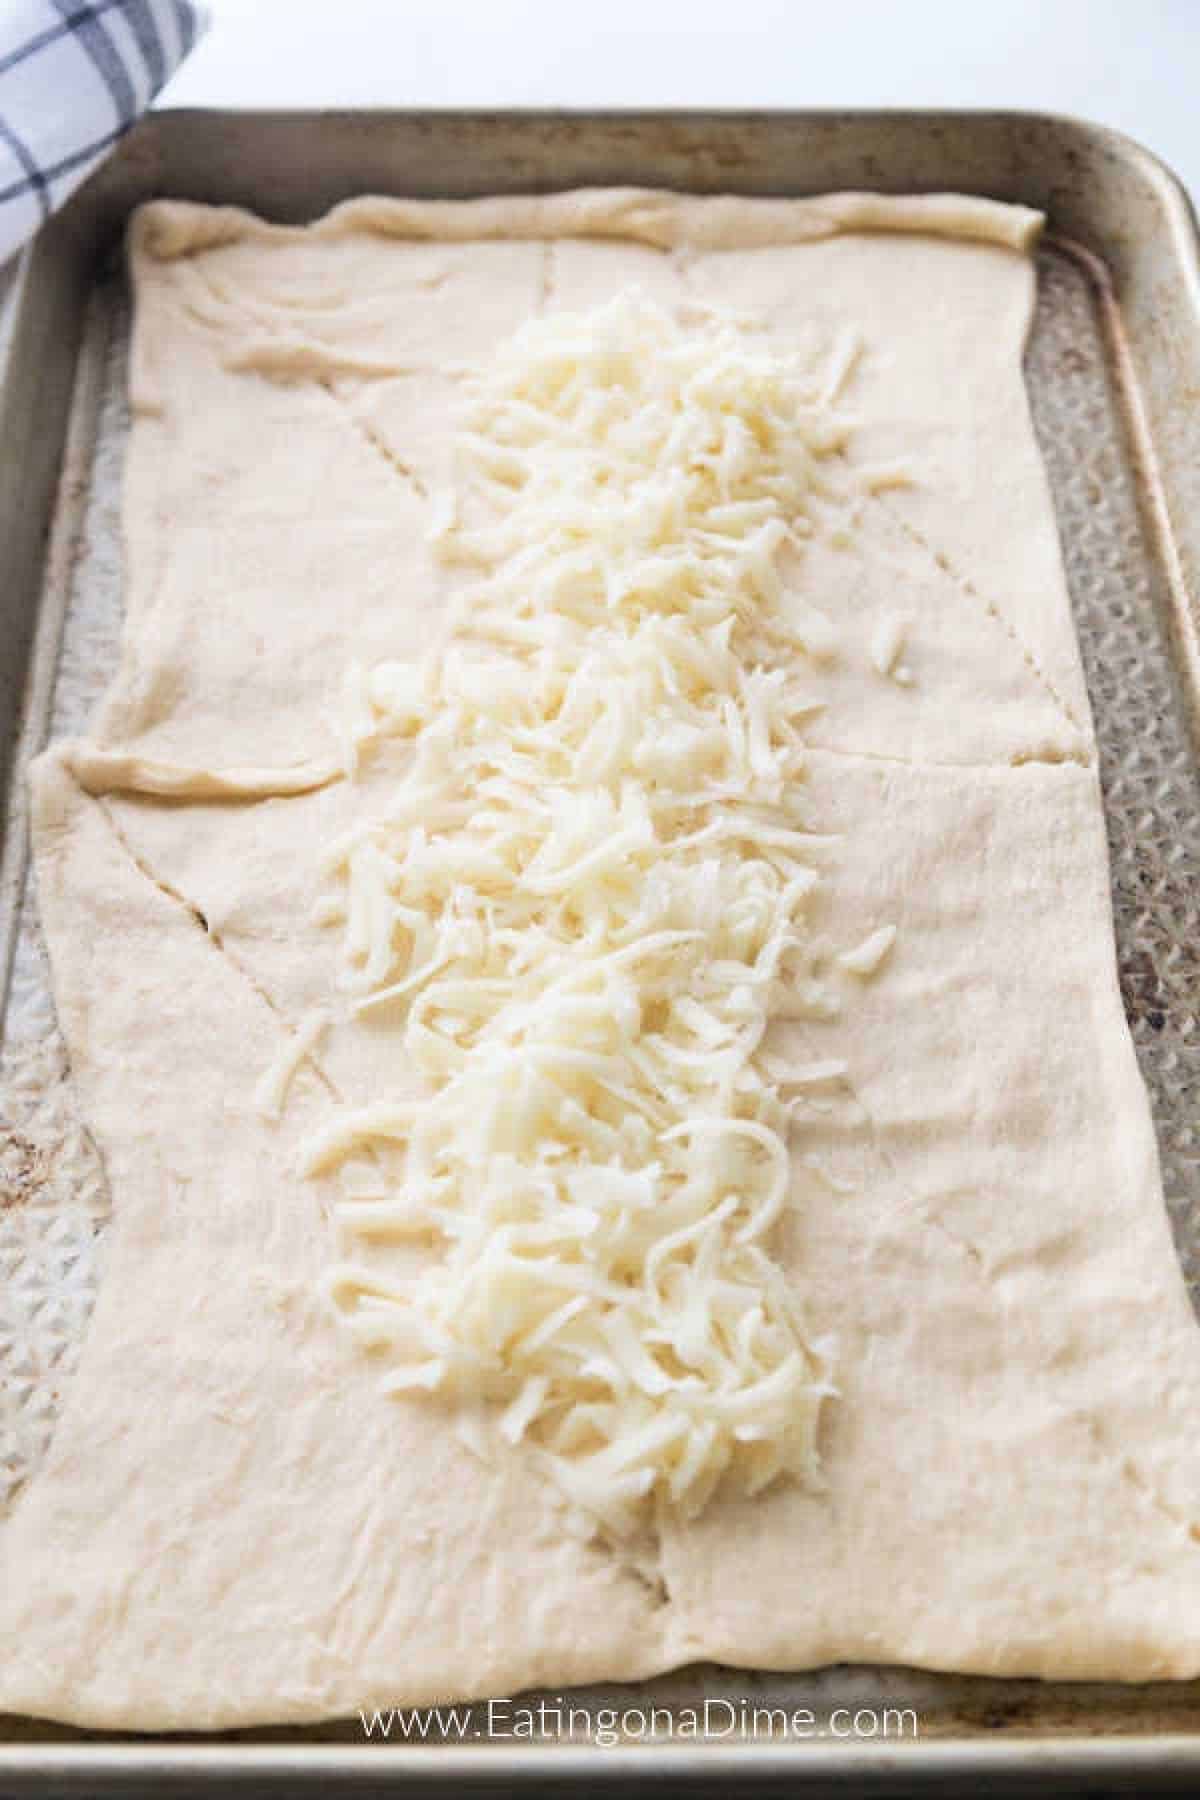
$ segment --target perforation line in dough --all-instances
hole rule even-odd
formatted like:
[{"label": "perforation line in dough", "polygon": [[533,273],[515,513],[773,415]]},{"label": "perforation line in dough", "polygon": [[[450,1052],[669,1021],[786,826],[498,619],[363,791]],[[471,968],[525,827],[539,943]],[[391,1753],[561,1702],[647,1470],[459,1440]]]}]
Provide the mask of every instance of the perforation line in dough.
[{"label": "perforation line in dough", "polygon": [[1007,757],[989,761],[941,759],[925,757],[909,757],[847,746],[828,745],[809,737],[804,743],[804,749],[828,758],[870,762],[916,770],[942,770],[967,773],[1010,771],[1031,767],[1051,767],[1063,765],[1091,768],[1091,757],[1082,750],[1032,752],[1014,751]]},{"label": "perforation line in dough", "polygon": [[1200,1522],[1191,1519],[1166,1498],[1155,1486],[1130,1455],[1124,1454],[1097,1417],[1089,1417],[1086,1422],[1088,1431],[1106,1465],[1116,1467],[1122,1479],[1137,1491],[1158,1513],[1196,1545],[1200,1545]]},{"label": "perforation line in dough", "polygon": [[429,490],[420,475],[397,453],[379,430],[357,414],[337,385],[336,380],[328,375],[315,378],[315,385],[318,391],[326,395],[367,446],[374,452],[397,477],[403,481],[422,502],[428,505],[430,500]]},{"label": "perforation line in dough", "polygon": [[[284,1033],[293,1038],[296,1032],[274,999],[239,958],[233,954],[219,934],[212,929],[202,908],[156,870],[132,844],[119,823],[110,804],[103,799],[88,795],[81,786],[77,791],[99,810],[116,842],[136,872],[166,898],[187,914],[215,953],[221,956],[240,979],[268,1009]],[[304,1059],[333,1100],[339,1104],[345,1104],[336,1084],[311,1051]]]},{"label": "perforation line in dough", "polygon": [[554,240],[548,238],[543,241],[543,248],[539,274],[539,287],[537,313],[539,317],[545,315],[554,296],[556,286],[557,264]]},{"label": "perforation line in dough", "polygon": [[[987,613],[1010,638],[1020,653],[1030,672],[1055,704],[1069,725],[1086,740],[1085,728],[1072,707],[1045,672],[1032,650],[1012,622],[991,598],[981,593],[969,578],[958,569],[947,554],[931,541],[904,516],[903,512],[883,495],[875,494],[870,499],[886,511],[890,519],[933,563],[936,568],[951,579],[960,590]],[[1088,766],[1092,758],[1090,751],[1085,754]]]},{"label": "perforation line in dough", "polygon": [[849,1077],[843,1077],[846,1086],[862,1113],[866,1125],[871,1147],[878,1160],[918,1216],[922,1225],[933,1229],[965,1257],[982,1280],[988,1281],[986,1260],[983,1253],[973,1241],[948,1225],[937,1210],[919,1198],[904,1180],[891,1153],[882,1142],[878,1123],[854,1082]]}]

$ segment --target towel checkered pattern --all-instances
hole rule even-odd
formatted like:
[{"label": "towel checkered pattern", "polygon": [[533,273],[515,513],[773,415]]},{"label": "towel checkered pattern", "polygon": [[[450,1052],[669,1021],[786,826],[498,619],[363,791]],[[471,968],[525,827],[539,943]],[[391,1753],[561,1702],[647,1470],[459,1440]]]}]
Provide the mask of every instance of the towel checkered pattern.
[{"label": "towel checkered pattern", "polygon": [[0,0],[0,263],[10,256],[85,178],[142,113],[191,48],[208,21],[204,10],[192,0]]}]

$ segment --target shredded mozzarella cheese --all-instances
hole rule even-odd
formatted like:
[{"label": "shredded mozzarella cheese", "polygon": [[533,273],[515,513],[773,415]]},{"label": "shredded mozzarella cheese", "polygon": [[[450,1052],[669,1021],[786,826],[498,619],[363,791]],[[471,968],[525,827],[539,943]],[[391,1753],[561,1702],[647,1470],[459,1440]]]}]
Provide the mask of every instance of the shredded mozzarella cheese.
[{"label": "shredded mozzarella cheese", "polygon": [[899,680],[904,684],[911,680],[911,673],[900,664],[911,622],[906,615],[887,613],[880,619],[871,638],[870,651],[872,663],[879,674]]},{"label": "shredded mozzarella cheese", "polygon": [[289,1089],[301,1065],[312,1053],[329,1025],[329,1017],[325,1009],[314,1009],[303,1018],[294,1033],[285,1038],[273,1063],[264,1073],[255,1090],[254,1101],[257,1110],[265,1117],[277,1119],[281,1116]]},{"label": "shredded mozzarella cheese", "polygon": [[[402,1174],[340,1207],[357,1259],[329,1275],[328,1296],[357,1336],[387,1353],[389,1391],[438,1393],[458,1402],[464,1438],[482,1453],[481,1402],[502,1439],[537,1456],[572,1503],[616,1534],[631,1530],[649,1501],[695,1517],[724,1478],[751,1494],[783,1474],[815,1480],[818,1413],[832,1389],[830,1344],[815,1340],[770,1245],[789,1202],[789,1090],[839,1078],[841,1062],[775,1067],[763,1045],[778,1014],[829,1016],[839,1001],[817,978],[805,912],[837,841],[813,829],[804,789],[804,725],[819,706],[819,663],[837,652],[833,623],[786,591],[780,572],[818,509],[836,507],[852,479],[838,454],[849,432],[831,406],[859,350],[849,339],[823,371],[716,315],[686,324],[639,296],[626,295],[587,315],[552,314],[523,328],[475,383],[473,415],[460,443],[461,491],[438,515],[439,552],[476,572],[456,598],[446,638],[421,662],[350,671],[343,720],[348,777],[375,752],[401,758],[386,809],[330,848],[324,865],[335,888],[317,915],[342,930],[341,980],[353,1004],[394,1037],[426,1091],[340,1115],[304,1149],[310,1172],[401,1154]],[[370,1250],[417,1236],[436,1250],[418,1278],[392,1279]]]},{"label": "shredded mozzarella cheese", "polygon": [[879,928],[854,948],[839,954],[838,961],[842,968],[863,978],[868,978],[877,972],[890,953],[897,937],[897,928],[890,924]]}]

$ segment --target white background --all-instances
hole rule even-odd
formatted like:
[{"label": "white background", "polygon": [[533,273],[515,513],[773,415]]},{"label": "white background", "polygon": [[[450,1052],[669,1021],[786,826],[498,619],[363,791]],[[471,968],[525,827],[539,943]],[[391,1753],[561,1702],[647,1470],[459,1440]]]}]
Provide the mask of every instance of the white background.
[{"label": "white background", "polygon": [[1120,128],[1159,153],[1200,196],[1200,0],[821,0],[511,0],[209,0],[213,27],[162,97],[167,104],[201,105],[1000,106],[1074,113]]}]

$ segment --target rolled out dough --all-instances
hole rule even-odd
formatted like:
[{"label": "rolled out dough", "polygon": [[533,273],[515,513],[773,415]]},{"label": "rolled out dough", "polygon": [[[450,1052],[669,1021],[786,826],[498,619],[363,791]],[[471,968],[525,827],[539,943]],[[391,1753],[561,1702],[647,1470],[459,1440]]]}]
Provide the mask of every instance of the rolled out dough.
[{"label": "rolled out dough", "polygon": [[[122,665],[90,743],[48,751],[34,778],[37,883],[62,1029],[115,1201],[103,1289],[50,1452],[0,1532],[0,1706],[106,1728],[224,1727],[646,1674],[701,1657],[778,1668],[860,1659],[1002,1674],[1142,1680],[1200,1673],[1200,1345],[1170,1239],[1148,1112],[1117,990],[1094,742],[1046,486],[1028,418],[1020,365],[1033,294],[1029,214],[965,200],[765,202],[599,193],[462,205],[359,201],[309,229],[277,229],[232,211],[155,203],[133,227],[135,421],[127,476],[128,619]],[[518,1455],[489,1469],[465,1450],[439,1406],[378,1396],[373,1368],[314,1298],[332,1249],[331,1188],[292,1174],[294,1147],[340,1097],[363,1103],[379,1090],[379,1042],[369,1022],[337,1022],[291,1083],[280,1123],[260,1116],[254,1091],[287,1037],[333,991],[333,941],[311,922],[316,845],[352,819],[364,792],[327,777],[337,748],[328,721],[345,660],[416,654],[434,626],[450,580],[426,548],[429,506],[444,483],[460,374],[539,308],[590,306],[628,284],[756,313],[782,341],[854,327],[867,346],[851,392],[857,460],[910,459],[915,485],[875,497],[849,550],[814,549],[805,576],[853,627],[815,738],[810,784],[847,843],[826,902],[847,944],[890,919],[900,930],[886,969],[813,1044],[850,1065],[854,1090],[804,1142],[833,1183],[796,1160],[801,1207],[782,1248],[804,1285],[814,1329],[837,1333],[841,1394],[826,1416],[824,1493],[783,1485],[666,1530],[650,1562],[569,1535],[558,1498]],[[868,649],[881,619],[907,614],[912,688],[881,680]]]}]

